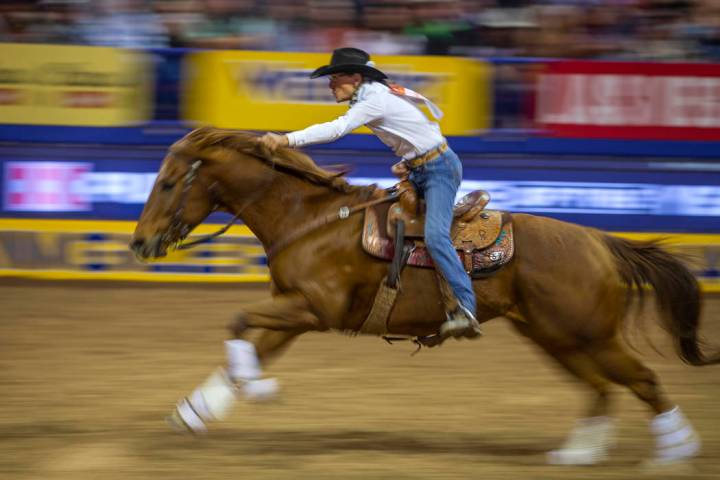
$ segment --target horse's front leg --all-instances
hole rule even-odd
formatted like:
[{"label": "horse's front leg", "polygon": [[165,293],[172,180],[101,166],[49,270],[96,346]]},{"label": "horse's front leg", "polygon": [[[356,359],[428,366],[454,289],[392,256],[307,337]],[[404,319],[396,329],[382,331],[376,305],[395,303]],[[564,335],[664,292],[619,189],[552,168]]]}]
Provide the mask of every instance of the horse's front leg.
[{"label": "horse's front leg", "polygon": [[241,338],[245,331],[252,328],[259,328],[278,331],[286,331],[298,333],[314,330],[327,330],[326,326],[322,325],[316,315],[311,312],[307,299],[299,293],[291,293],[277,296],[248,306],[239,314],[230,326],[231,331],[236,338]]},{"label": "horse's front leg", "polygon": [[[178,403],[169,420],[172,427],[198,433],[206,432],[208,423],[224,419],[239,395],[249,400],[260,401],[275,398],[278,388],[276,379],[262,379],[262,365],[281,352],[298,334],[312,329],[319,322],[307,309],[307,304],[301,295],[280,296],[253,305],[246,309],[230,327],[233,337],[225,342],[227,364],[211,375],[206,381]],[[264,325],[275,327],[274,329],[265,328]]]}]

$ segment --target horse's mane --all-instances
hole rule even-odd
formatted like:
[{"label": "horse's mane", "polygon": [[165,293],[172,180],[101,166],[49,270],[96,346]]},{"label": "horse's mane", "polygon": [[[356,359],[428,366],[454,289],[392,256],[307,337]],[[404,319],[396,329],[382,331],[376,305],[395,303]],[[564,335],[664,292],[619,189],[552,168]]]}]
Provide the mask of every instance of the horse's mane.
[{"label": "horse's mane", "polygon": [[178,150],[194,149],[199,151],[215,147],[226,148],[246,153],[265,161],[274,168],[280,168],[290,172],[313,183],[326,186],[332,189],[345,193],[349,193],[374,189],[374,187],[356,186],[349,184],[343,176],[344,172],[334,172],[321,168],[307,155],[292,148],[280,147],[273,154],[257,142],[258,135],[250,132],[216,128],[207,126],[198,128],[192,131],[171,147]]}]

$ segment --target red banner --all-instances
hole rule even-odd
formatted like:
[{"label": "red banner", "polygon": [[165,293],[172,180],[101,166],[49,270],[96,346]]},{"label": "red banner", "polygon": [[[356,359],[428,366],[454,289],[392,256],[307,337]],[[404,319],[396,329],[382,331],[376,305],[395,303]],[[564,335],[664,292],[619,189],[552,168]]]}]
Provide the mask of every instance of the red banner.
[{"label": "red banner", "polygon": [[613,62],[576,61],[549,62],[538,78],[536,122],[552,135],[564,137],[675,140],[720,140],[720,65],[701,64]]}]

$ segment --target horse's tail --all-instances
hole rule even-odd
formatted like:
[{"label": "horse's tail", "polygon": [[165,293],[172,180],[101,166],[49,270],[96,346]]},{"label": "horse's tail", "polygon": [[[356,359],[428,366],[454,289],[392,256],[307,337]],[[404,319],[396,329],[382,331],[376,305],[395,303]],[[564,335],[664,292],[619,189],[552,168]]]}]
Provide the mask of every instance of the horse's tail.
[{"label": "horse's tail", "polygon": [[647,284],[651,285],[655,291],[655,296],[661,318],[661,325],[673,338],[678,356],[686,363],[697,366],[720,363],[720,353],[709,356],[704,355],[698,334],[701,308],[701,294],[698,282],[692,273],[679,259],[662,248],[658,241],[633,241],[605,234],[604,240],[616,261],[620,275],[628,287],[628,301],[632,299],[633,291],[637,291],[642,302]]}]

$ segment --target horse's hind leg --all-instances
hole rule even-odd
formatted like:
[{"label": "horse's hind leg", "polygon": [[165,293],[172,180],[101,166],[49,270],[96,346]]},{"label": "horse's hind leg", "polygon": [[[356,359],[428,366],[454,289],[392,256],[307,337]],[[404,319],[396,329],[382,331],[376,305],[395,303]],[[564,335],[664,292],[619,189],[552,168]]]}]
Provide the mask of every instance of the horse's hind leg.
[{"label": "horse's hind leg", "polygon": [[656,444],[655,457],[653,462],[663,464],[675,462],[690,458],[698,454],[700,449],[700,441],[692,426],[683,414],[679,407],[675,405],[664,395],[654,372],[630,355],[620,344],[617,339],[612,339],[591,354],[593,358],[609,379],[630,389],[636,396],[647,404],[655,415],[651,422],[651,430],[655,437]]},{"label": "horse's hind leg", "polygon": [[614,444],[614,423],[609,416],[610,402],[610,382],[595,361],[585,352],[577,348],[558,348],[545,339],[541,331],[519,319],[509,316],[518,331],[536,342],[542,349],[556,360],[563,368],[577,379],[589,386],[595,393],[594,399],[585,417],[576,421],[575,426],[559,449],[548,452],[547,459],[549,463],[558,464],[588,465],[604,461],[607,457],[609,448]]},{"label": "horse's hind leg", "polygon": [[585,353],[579,350],[560,350],[546,349],[566,370],[585,383],[595,391],[595,397],[585,417],[577,420],[567,438],[560,448],[547,452],[547,461],[552,464],[591,465],[607,460],[609,450],[615,443],[614,435],[615,431],[613,419],[609,416],[610,404],[610,382],[603,376],[601,371],[592,359]]},{"label": "horse's hind leg", "polygon": [[602,346],[591,351],[590,354],[593,359],[602,370],[605,376],[615,383],[625,386],[631,390],[635,395],[649,406],[656,415],[670,410],[673,406],[661,390],[655,373],[624,350],[616,339],[605,341]]}]

